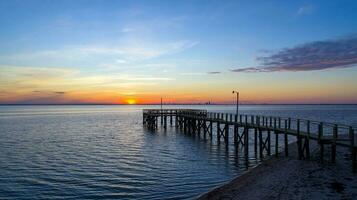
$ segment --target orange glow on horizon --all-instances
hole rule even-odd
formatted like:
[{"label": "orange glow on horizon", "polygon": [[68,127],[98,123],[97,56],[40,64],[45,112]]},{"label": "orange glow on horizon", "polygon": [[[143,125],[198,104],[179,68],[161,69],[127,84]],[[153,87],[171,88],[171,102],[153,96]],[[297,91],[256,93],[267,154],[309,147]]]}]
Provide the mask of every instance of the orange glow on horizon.
[{"label": "orange glow on horizon", "polygon": [[130,105],[134,105],[138,103],[137,102],[135,99],[128,99],[127,98],[126,103]]}]

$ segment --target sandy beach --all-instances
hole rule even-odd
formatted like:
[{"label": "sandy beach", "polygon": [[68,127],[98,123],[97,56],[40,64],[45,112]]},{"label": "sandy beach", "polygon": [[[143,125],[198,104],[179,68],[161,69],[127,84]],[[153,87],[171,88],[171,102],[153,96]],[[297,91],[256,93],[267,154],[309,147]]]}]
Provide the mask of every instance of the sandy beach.
[{"label": "sandy beach", "polygon": [[315,147],[310,160],[297,160],[296,143],[290,145],[292,148],[288,157],[279,156],[279,158],[273,157],[265,161],[256,167],[251,169],[241,176],[236,178],[230,182],[207,193],[199,197],[200,200],[207,199],[211,200],[220,199],[250,199],[254,200],[271,199],[357,199],[357,174],[353,174],[351,168],[351,163],[349,160],[349,153],[347,148],[338,148],[336,163],[332,164],[327,160],[322,164],[319,160],[318,148]]}]

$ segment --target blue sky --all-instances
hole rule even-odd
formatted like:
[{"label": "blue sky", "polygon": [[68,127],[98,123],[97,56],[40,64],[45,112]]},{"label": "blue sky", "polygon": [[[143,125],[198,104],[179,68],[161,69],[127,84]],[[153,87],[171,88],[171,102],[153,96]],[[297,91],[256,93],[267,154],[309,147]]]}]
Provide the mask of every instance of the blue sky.
[{"label": "blue sky", "polygon": [[[85,98],[102,90],[118,92],[113,96],[103,95],[112,100],[91,100],[103,102],[121,102],[129,96],[147,103],[152,98],[164,95],[183,101],[202,101],[208,98],[221,102],[231,101],[209,96],[209,92],[197,92],[202,88],[215,91],[221,91],[225,88],[238,87],[247,92],[246,102],[330,102],[325,99],[331,93],[312,98],[296,97],[296,101],[289,99],[278,99],[284,90],[291,92],[307,90],[311,92],[332,87],[330,80],[341,88],[348,88],[349,95],[338,98],[341,94],[337,92],[333,93],[333,102],[355,103],[357,99],[357,89],[353,78],[357,73],[354,67],[357,63],[355,53],[351,52],[357,48],[355,42],[357,30],[357,1],[154,1],[78,1],[14,1],[0,0],[0,68],[3,78],[1,91],[8,94],[0,96],[0,102],[44,102],[55,99],[64,99],[60,102],[81,102],[80,94]],[[272,87],[272,97],[264,99],[255,98],[261,93],[261,85],[255,83],[263,78]],[[53,85],[53,80],[47,80],[50,73],[61,73],[66,81],[74,83],[66,85]],[[290,87],[277,90],[279,83],[277,77],[287,81]],[[310,87],[300,88],[299,77],[306,77]],[[331,56],[331,50],[338,63],[332,63],[321,59]],[[306,51],[316,47],[321,54],[310,53],[306,58]],[[25,83],[17,88],[5,89],[20,81]],[[176,89],[177,94],[171,96],[166,94],[171,87]],[[83,92],[87,82],[91,83],[93,90]],[[26,74],[35,80],[44,79],[41,83],[33,84]],[[142,87],[158,87],[145,93]],[[67,97],[53,97],[53,92]],[[326,82],[321,87],[315,88],[320,82]],[[291,61],[291,57],[300,59]],[[247,91],[256,91],[255,95]],[[222,93],[225,99],[230,97]],[[306,62],[313,62],[306,66]],[[338,50],[334,52],[336,45]]]}]

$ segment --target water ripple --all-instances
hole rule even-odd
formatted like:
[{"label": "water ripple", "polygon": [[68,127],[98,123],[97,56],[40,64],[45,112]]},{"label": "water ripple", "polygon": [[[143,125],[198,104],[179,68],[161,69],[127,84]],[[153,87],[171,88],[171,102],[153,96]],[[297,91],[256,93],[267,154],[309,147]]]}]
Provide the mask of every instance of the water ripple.
[{"label": "water ripple", "polygon": [[[229,180],[245,171],[247,166],[240,149],[237,154],[233,148],[226,149],[224,144],[218,145],[215,140],[210,141],[176,132],[175,128],[170,127],[166,130],[160,129],[156,133],[148,132],[141,124],[141,107],[137,106],[0,106],[0,199],[191,199]],[[242,113],[278,115],[308,118],[316,120],[334,121],[353,124],[357,123],[357,106],[333,107],[320,106],[315,107],[277,106],[242,106]],[[207,108],[214,111],[234,112],[234,106],[211,106]],[[252,155],[249,159],[248,168],[260,162]]]}]

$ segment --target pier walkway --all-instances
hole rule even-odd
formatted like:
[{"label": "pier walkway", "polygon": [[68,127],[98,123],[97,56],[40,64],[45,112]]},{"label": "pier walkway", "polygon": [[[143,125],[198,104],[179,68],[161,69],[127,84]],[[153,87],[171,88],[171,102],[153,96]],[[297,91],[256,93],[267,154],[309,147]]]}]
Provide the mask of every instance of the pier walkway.
[{"label": "pier walkway", "polygon": [[[272,153],[272,146],[274,147],[275,156],[279,156],[279,143],[287,157],[289,153],[289,141],[288,137],[296,137],[299,159],[310,159],[310,143],[312,140],[317,141],[320,149],[320,158],[323,163],[325,154],[325,148],[329,146],[330,154],[330,160],[333,164],[336,159],[336,150],[337,146],[350,149],[351,155],[350,156],[353,172],[357,172],[356,153],[357,149],[356,145],[355,128],[351,126],[309,120],[269,116],[247,115],[237,115],[226,113],[207,112],[207,110],[189,109],[143,109],[143,124],[149,129],[153,130],[157,129],[159,122],[166,129],[168,125],[174,126],[187,134],[195,134],[199,135],[203,134],[204,138],[208,137],[211,139],[216,138],[218,143],[223,142],[229,145],[230,134],[233,134],[233,141],[237,149],[241,145],[244,150],[244,155],[248,160],[249,148],[249,142],[254,143],[254,151],[262,158],[266,155],[270,156]],[[275,137],[273,141],[276,144],[272,145],[272,138]]]}]

